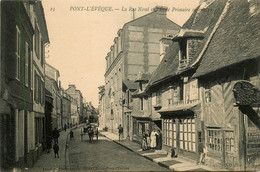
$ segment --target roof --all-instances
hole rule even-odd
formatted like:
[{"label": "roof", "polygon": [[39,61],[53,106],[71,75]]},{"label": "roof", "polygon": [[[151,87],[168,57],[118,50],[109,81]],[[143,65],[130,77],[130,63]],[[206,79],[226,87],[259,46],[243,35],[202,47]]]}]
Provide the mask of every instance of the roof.
[{"label": "roof", "polygon": [[137,76],[135,81],[133,82],[138,82],[149,81],[149,80],[151,76],[151,74],[149,73],[139,72]]},{"label": "roof", "polygon": [[187,112],[189,114],[190,112],[194,112],[194,108],[201,105],[200,104],[199,102],[196,102],[188,104],[183,104],[175,106],[163,108],[157,111],[162,114],[164,114],[174,113],[173,115],[183,114],[183,112]]},{"label": "roof", "polygon": [[[203,31],[204,38],[200,47],[198,47],[197,51],[194,57],[199,57],[200,53],[210,40],[212,33],[215,28],[216,24],[220,17],[226,4],[227,0],[217,0],[212,3],[206,8],[200,8],[200,6],[196,8],[191,16],[183,26],[182,29],[183,30],[196,32],[196,34]],[[161,62],[149,81],[147,89],[148,89],[157,84],[168,79],[178,75],[190,69],[190,66],[196,62],[197,58],[191,59],[188,67],[183,70],[179,70],[179,42],[172,42],[174,43],[170,46]]]},{"label": "roof", "polygon": [[204,36],[204,31],[200,30],[195,30],[185,29],[181,29],[179,33],[173,38],[173,40],[177,40],[184,37],[199,37],[203,38]]},{"label": "roof", "polygon": [[123,83],[128,89],[138,89],[139,87],[138,83],[133,82],[135,81],[128,80],[124,80]]},{"label": "roof", "polygon": [[248,1],[244,0],[235,0],[237,1],[232,1],[225,17],[221,23],[219,27],[215,33],[206,51],[203,56],[200,64],[194,76],[195,77],[199,77],[216,71],[229,66],[251,59],[259,58],[260,54],[260,23],[259,19],[260,17],[260,13],[250,16],[249,12],[249,8]]}]

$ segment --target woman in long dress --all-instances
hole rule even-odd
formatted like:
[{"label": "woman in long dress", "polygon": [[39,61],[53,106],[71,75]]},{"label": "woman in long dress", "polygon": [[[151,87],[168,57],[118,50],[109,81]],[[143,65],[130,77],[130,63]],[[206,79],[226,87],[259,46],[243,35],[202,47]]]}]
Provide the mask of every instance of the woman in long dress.
[{"label": "woman in long dress", "polygon": [[153,150],[156,146],[156,135],[158,135],[156,131],[154,130],[156,129],[154,129],[151,134],[151,147]]}]

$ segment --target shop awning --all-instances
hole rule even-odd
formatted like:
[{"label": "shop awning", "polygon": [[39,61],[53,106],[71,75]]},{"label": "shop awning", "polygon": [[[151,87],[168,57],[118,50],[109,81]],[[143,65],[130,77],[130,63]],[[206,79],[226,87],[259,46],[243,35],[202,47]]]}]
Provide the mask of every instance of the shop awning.
[{"label": "shop awning", "polygon": [[157,112],[161,114],[175,113],[176,114],[187,114],[192,113],[194,112],[194,108],[196,107],[201,103],[199,102],[194,102],[196,103],[183,104],[174,106],[164,107],[158,111]]}]

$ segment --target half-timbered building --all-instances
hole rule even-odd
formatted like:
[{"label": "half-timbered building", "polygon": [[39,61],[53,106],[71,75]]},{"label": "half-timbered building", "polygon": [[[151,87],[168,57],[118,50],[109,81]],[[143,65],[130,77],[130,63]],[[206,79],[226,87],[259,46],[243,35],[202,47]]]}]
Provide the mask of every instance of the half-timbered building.
[{"label": "half-timbered building", "polygon": [[260,141],[259,137],[260,131],[259,104],[260,96],[258,90],[260,86],[259,70],[260,58],[259,17],[259,4],[255,1],[227,1],[228,5],[226,13],[214,34],[202,57],[201,61],[195,74],[193,77],[199,79],[202,84],[200,85],[201,95],[201,116],[203,116],[205,135],[205,146],[207,149],[206,164],[221,166],[230,170],[255,170],[259,169],[260,163]]}]

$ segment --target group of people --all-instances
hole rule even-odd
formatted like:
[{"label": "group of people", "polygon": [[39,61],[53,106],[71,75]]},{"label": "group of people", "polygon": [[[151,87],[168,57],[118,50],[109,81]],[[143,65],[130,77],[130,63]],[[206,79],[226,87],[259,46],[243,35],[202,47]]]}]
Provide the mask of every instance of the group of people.
[{"label": "group of people", "polygon": [[160,150],[162,147],[162,134],[160,130],[161,129],[153,129],[151,133],[149,130],[148,130],[144,132],[143,133],[142,138],[143,136],[142,141],[142,145],[141,143],[142,150],[155,149],[156,149]]},{"label": "group of people", "polygon": [[[56,127],[52,132],[52,139],[50,139],[50,140],[47,144],[47,153],[49,153],[52,146],[50,145],[52,145],[52,141],[51,140],[55,141],[54,142],[53,148],[55,157],[56,159],[56,157],[59,158],[59,149],[58,140],[60,136],[60,134],[58,130],[57,129]],[[69,134],[70,136],[70,140],[74,140],[74,134],[72,130],[71,129]]]}]

